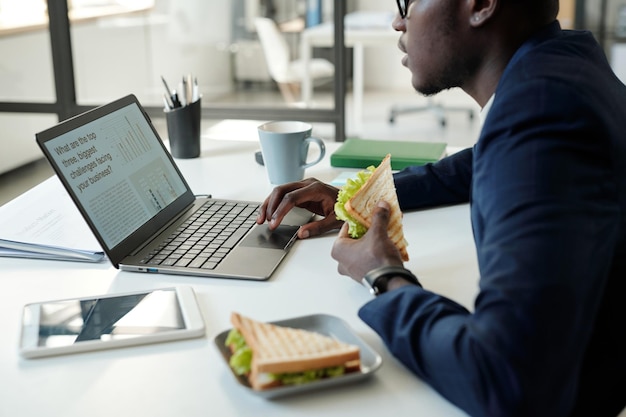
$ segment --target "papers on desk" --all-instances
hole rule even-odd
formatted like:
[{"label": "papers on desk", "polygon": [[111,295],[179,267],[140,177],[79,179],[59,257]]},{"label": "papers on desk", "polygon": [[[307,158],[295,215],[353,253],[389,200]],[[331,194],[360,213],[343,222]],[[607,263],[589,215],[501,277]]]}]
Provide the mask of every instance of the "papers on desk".
[{"label": "papers on desk", "polygon": [[41,259],[64,260],[90,262],[98,262],[103,260],[105,255],[96,239],[78,210],[57,177],[53,176],[47,180],[13,200],[0,207],[0,256]]}]

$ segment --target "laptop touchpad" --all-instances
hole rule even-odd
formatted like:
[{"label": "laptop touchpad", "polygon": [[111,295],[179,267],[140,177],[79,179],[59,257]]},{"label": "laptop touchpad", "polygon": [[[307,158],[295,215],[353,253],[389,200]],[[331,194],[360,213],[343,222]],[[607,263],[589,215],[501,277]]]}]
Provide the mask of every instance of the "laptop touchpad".
[{"label": "laptop touchpad", "polygon": [[280,225],[276,230],[270,231],[267,225],[262,225],[253,229],[251,233],[245,237],[240,246],[268,248],[273,249],[284,249],[289,246],[296,238],[295,234],[300,226]]}]

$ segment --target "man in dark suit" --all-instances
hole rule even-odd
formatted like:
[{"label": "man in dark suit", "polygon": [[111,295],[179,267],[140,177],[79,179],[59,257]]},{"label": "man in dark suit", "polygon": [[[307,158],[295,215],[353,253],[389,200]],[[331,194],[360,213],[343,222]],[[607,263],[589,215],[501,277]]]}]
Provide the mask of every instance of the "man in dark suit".
[{"label": "man in dark suit", "polygon": [[[359,316],[375,330],[398,359],[457,406],[475,416],[616,416],[626,405],[626,303],[621,299],[626,292],[626,88],[614,75],[600,46],[588,32],[562,30],[557,20],[558,0],[397,0],[400,11],[392,26],[401,33],[399,47],[406,54],[402,63],[411,70],[413,87],[426,95],[459,86],[483,107],[484,124],[475,146],[430,165],[406,168],[394,177],[402,210],[469,202],[480,273],[480,289],[473,312],[444,297],[422,288],[417,278],[405,270],[397,250],[386,236],[389,205],[381,203],[368,234],[358,240],[349,239],[344,225],[331,253],[338,262],[339,272],[359,281],[366,275],[380,295],[360,309]],[[276,227],[290,207],[301,206],[327,217],[300,229],[301,239],[339,227],[332,208],[338,190],[312,179],[276,188],[263,205],[258,220]]]}]

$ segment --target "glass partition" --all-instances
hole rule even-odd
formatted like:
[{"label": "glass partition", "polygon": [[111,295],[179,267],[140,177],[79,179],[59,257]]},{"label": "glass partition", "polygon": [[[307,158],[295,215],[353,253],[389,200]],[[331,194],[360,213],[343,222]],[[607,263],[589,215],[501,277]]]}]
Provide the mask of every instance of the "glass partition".
[{"label": "glass partition", "polygon": [[[203,117],[216,120],[231,119],[293,119],[328,124],[335,129],[333,136],[337,141],[344,138],[345,58],[343,43],[343,16],[352,0],[236,0],[225,2],[192,0],[66,0],[0,0],[0,20],[5,30],[0,46],[16,55],[6,67],[10,76],[0,81],[5,84],[0,95],[0,112],[56,113],[61,120],[129,93],[136,94],[154,119],[163,115],[164,93],[163,78],[172,89],[178,89],[184,75],[190,75],[192,80],[197,80],[203,103]],[[290,62],[300,59],[302,34],[310,25],[329,24],[329,46],[311,48],[309,63],[314,59],[324,59],[334,66],[335,75],[319,81],[314,79],[307,90],[309,98],[304,103],[299,85],[295,86],[295,101],[286,100],[279,83],[270,75],[266,57],[257,35],[254,19],[259,16],[269,17],[276,25],[289,51]],[[303,66],[313,73],[313,64]]]},{"label": "glass partition", "polygon": [[[257,119],[294,118],[301,120],[314,117],[318,122],[328,121],[332,127],[336,122],[333,30],[332,21],[334,14],[333,2],[318,1],[317,19],[307,19],[311,13],[308,7],[316,1],[298,0],[238,0],[226,2],[210,2],[203,0],[126,0],[127,11],[121,10],[92,19],[71,22],[71,31],[77,103],[81,105],[94,106],[130,93],[136,94],[143,105],[151,109],[151,116],[158,118],[169,99],[163,94],[172,95],[173,91],[184,101],[183,82],[197,83],[202,100],[204,119],[213,120],[250,118]],[[308,25],[327,24],[329,46],[307,50],[308,62],[302,62],[302,37],[308,21]],[[255,21],[259,17],[268,17],[276,30],[276,42],[270,46],[261,44]],[[311,79],[303,91],[300,82],[279,80],[269,68],[273,64],[284,65],[285,74],[298,70]],[[94,14],[107,0],[72,0],[70,16],[78,11]],[[323,77],[317,77],[317,69],[323,63],[332,70]],[[268,56],[284,48],[286,60],[283,64],[276,56]],[[293,93],[289,98],[286,89]],[[122,3],[110,0],[112,4]]]}]

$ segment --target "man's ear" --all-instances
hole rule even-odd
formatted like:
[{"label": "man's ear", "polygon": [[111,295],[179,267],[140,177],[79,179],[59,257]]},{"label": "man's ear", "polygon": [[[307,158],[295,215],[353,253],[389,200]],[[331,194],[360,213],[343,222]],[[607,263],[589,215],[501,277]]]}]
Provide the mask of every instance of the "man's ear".
[{"label": "man's ear", "polygon": [[469,22],[472,27],[476,27],[484,25],[488,21],[493,17],[500,6],[500,0],[468,0],[469,10],[470,11],[469,16],[470,21]]}]

